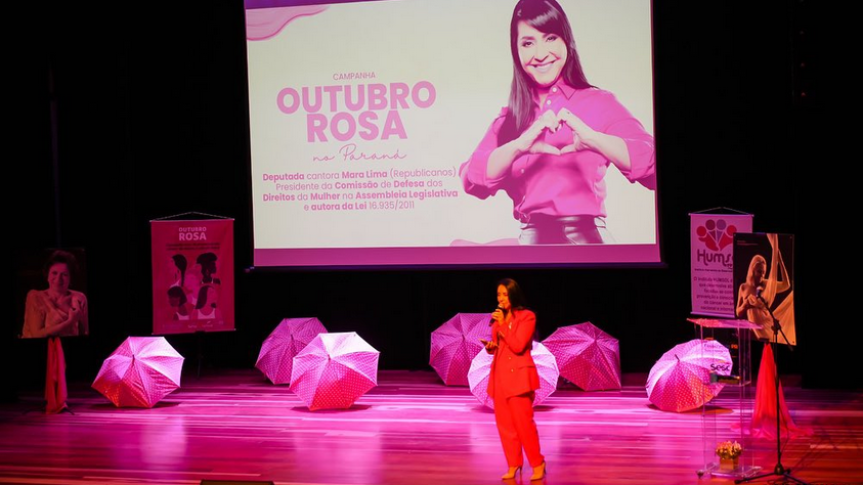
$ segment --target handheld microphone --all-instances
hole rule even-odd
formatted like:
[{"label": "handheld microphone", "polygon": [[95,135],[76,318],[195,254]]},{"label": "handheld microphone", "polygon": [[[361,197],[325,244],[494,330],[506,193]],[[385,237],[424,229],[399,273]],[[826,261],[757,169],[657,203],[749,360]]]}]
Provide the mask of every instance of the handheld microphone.
[{"label": "handheld microphone", "polygon": [[[495,318],[491,317],[489,322],[489,326],[493,325],[494,323],[494,319]],[[497,306],[495,310],[504,310],[499,306]]]}]

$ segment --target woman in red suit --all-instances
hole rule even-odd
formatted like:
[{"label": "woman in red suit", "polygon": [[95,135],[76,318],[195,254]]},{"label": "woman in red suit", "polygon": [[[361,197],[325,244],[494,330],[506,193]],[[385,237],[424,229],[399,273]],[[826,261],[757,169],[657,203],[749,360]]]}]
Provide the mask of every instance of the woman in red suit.
[{"label": "woman in red suit", "polygon": [[536,319],[533,312],[525,308],[525,300],[517,283],[511,279],[505,279],[499,282],[497,293],[498,307],[493,313],[492,340],[486,343],[486,351],[494,354],[487,393],[493,398],[496,421],[509,469],[502,479],[512,479],[520,472],[523,464],[523,454],[526,454],[533,471],[531,480],[543,479],[546,473],[546,462],[540,451],[538,434],[533,415],[534,391],[539,388],[539,378],[535,364],[530,354]]}]

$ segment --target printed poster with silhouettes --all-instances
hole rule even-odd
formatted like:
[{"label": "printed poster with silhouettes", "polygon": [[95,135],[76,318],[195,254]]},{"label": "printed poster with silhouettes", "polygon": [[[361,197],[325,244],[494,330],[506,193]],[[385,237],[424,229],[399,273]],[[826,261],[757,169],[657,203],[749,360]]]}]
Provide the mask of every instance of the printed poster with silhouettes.
[{"label": "printed poster with silhouettes", "polygon": [[167,334],[224,331],[234,330],[233,219],[212,219],[208,220],[151,220],[153,292],[153,334]]},{"label": "printed poster with silhouettes", "polygon": [[752,214],[705,213],[690,213],[691,229],[691,286],[692,314],[700,315],[735,318],[734,304],[735,286],[733,280],[733,241],[736,233],[748,233],[752,231],[753,218]]},{"label": "printed poster with silhouettes", "polygon": [[753,331],[756,338],[770,341],[774,340],[773,319],[777,320],[782,330],[778,336],[778,344],[797,345],[794,305],[793,235],[765,233],[739,233],[734,236],[734,268],[735,308],[736,318],[744,319],[757,324],[762,328]]}]

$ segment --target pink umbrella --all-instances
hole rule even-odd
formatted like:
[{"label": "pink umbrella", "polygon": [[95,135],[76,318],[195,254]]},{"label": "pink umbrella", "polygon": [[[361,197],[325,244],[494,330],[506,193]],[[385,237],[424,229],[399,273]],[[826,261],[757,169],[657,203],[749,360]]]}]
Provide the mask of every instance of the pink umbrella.
[{"label": "pink umbrella", "polygon": [[490,314],[459,313],[432,332],[431,339],[430,364],[446,385],[457,386],[468,386],[468,371],[474,357],[485,348],[479,338],[490,339]]},{"label": "pink umbrella", "polygon": [[562,376],[585,391],[621,389],[620,353],[618,340],[614,338],[589,322],[559,328],[542,342],[556,358]]},{"label": "pink umbrella", "polygon": [[170,345],[164,337],[128,337],[104,362],[92,386],[118,407],[141,407],[150,408],[179,387],[184,358]]},{"label": "pink umbrella", "polygon": [[287,318],[282,320],[265,340],[262,345],[255,367],[262,371],[273,384],[284,384],[290,382],[294,357],[314,339],[318,334],[328,332],[317,318]]},{"label": "pink umbrella", "polygon": [[[531,355],[537,368],[540,379],[540,387],[535,393],[533,405],[537,406],[555,391],[559,374],[558,366],[554,357],[545,346],[537,341],[533,341]],[[493,400],[487,393],[488,383],[493,355],[483,351],[478,354],[472,361],[468,374],[468,378],[471,391],[480,402],[490,408],[494,408]]]},{"label": "pink umbrella", "polygon": [[294,358],[290,389],[312,410],[335,408],[349,408],[360,397],[376,385],[379,352],[372,347],[354,332],[319,334]]},{"label": "pink umbrella", "polygon": [[695,339],[678,345],[667,352],[660,358],[650,371],[646,386],[649,400],[661,410],[679,412],[695,409],[710,401],[723,389],[724,383],[711,383],[711,373],[728,376],[733,366],[729,350],[716,341]]}]

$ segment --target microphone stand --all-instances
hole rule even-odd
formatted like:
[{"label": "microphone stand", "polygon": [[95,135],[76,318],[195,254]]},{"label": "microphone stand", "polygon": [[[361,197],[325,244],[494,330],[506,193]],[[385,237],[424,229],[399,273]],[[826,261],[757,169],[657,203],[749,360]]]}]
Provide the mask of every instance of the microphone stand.
[{"label": "microphone stand", "polygon": [[791,475],[791,469],[783,467],[782,458],[780,412],[780,380],[778,366],[778,355],[777,351],[778,343],[778,337],[781,333],[785,342],[789,342],[779,322],[770,307],[758,291],[756,294],[757,299],[764,305],[771,317],[773,324],[772,329],[774,333],[772,341],[770,343],[773,355],[775,378],[776,422],[776,434],[777,462],[772,472],[734,480],[734,484],[738,484],[752,481],[767,477],[776,476],[783,478],[783,483],[790,481],[803,485],[811,485],[806,482]]}]

